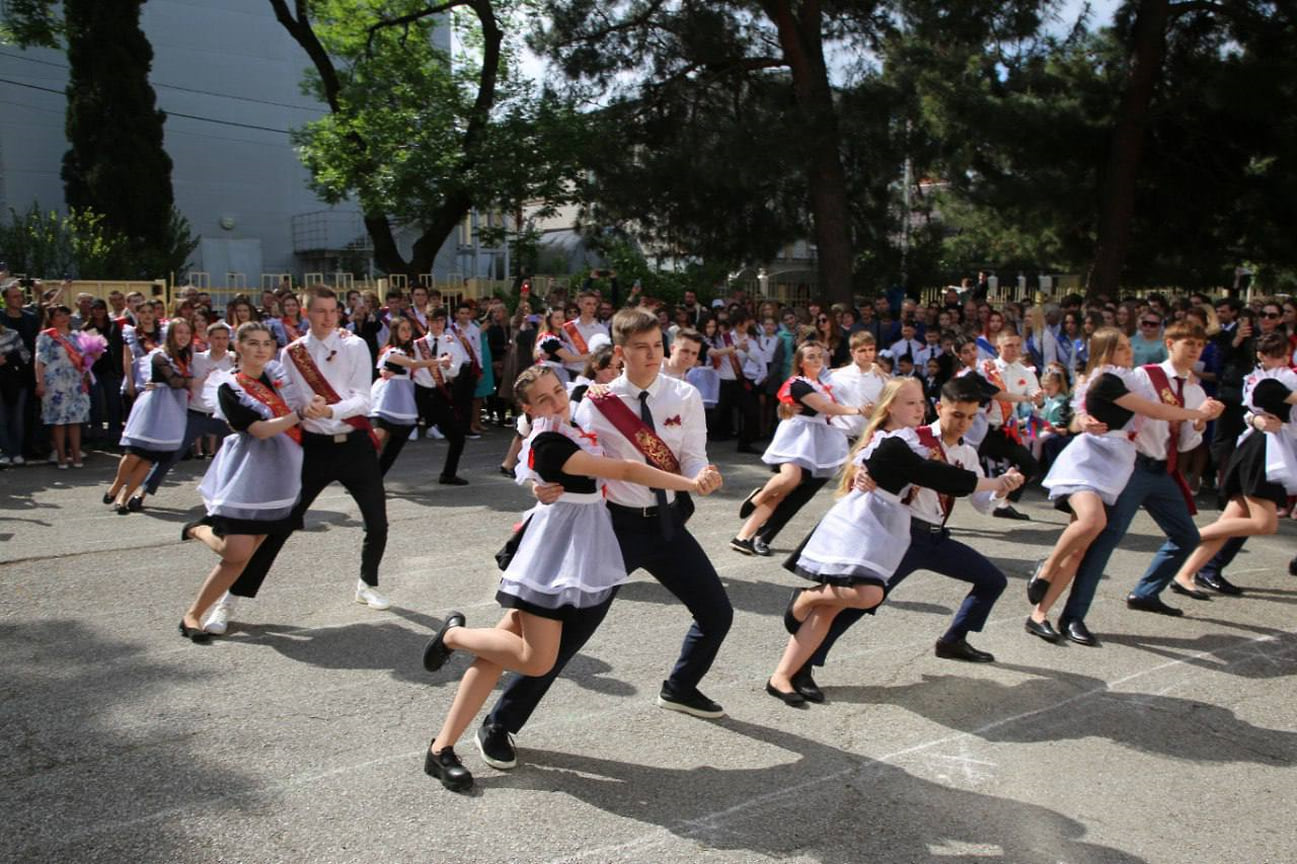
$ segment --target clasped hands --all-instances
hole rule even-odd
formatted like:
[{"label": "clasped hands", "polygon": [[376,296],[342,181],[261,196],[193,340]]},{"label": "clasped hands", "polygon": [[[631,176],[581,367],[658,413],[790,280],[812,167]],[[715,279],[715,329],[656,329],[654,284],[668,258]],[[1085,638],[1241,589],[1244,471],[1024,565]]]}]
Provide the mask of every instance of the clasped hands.
[{"label": "clasped hands", "polygon": [[310,419],[315,420],[329,418],[333,416],[332,409],[321,395],[314,395],[308,404],[301,411],[302,416],[306,419]]},{"label": "clasped hands", "polygon": [[[695,493],[705,496],[709,495],[723,486],[723,479],[716,465],[709,465],[698,472],[693,481],[695,485]],[[533,493],[539,502],[546,505],[554,503],[563,494],[563,486],[558,483],[533,483]]]}]

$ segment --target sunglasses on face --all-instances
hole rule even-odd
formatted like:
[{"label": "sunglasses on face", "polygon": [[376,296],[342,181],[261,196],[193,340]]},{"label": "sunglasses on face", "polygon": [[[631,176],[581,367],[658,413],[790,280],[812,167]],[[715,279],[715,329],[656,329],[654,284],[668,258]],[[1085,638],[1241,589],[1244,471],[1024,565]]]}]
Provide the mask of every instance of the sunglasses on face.
[{"label": "sunglasses on face", "polygon": [[1261,317],[1268,319],[1272,319],[1276,320],[1282,318],[1282,313],[1275,313],[1265,312],[1267,313],[1262,313]]}]

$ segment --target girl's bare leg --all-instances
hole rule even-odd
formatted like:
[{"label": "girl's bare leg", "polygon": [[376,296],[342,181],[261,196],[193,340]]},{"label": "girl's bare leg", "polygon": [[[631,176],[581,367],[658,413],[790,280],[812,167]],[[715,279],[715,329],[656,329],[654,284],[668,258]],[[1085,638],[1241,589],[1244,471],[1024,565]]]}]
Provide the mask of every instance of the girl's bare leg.
[{"label": "girl's bare leg", "polygon": [[202,540],[222,558],[206,578],[194,602],[184,614],[185,626],[200,630],[203,615],[235,582],[258,546],[264,541],[266,535],[233,535],[224,539],[214,535],[210,527],[205,525],[194,528],[190,535]]},{"label": "girl's bare leg", "polygon": [[801,483],[802,469],[797,465],[790,463],[781,464],[778,472],[768,481],[754,499],[756,508],[740,528],[737,536],[741,539],[749,539],[757,533],[774,512],[779,502]]},{"label": "girl's bare leg", "polygon": [[1230,500],[1218,520],[1200,531],[1200,544],[1188,557],[1174,578],[1184,588],[1196,588],[1192,579],[1231,537],[1264,535],[1276,533],[1278,525],[1277,509],[1273,501],[1247,497],[1238,497]]}]

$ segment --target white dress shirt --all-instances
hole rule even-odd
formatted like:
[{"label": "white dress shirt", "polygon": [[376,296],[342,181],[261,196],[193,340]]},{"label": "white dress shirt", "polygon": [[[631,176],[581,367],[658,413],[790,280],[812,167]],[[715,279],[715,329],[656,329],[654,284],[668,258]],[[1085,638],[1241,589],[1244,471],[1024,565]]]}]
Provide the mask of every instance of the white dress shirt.
[{"label": "white dress shirt", "polygon": [[[415,350],[413,359],[419,360],[439,358],[443,355],[449,355],[451,359],[450,366],[442,369],[442,375],[447,382],[454,379],[465,364],[470,364],[469,358],[457,336],[444,332],[439,337],[430,333],[416,340],[414,346]],[[437,387],[432,368],[418,368],[413,371],[413,379],[418,386],[433,388]],[[427,347],[429,354],[425,358],[423,346]]]},{"label": "white dress shirt", "polygon": [[[608,326],[594,319],[589,323],[583,323],[579,317],[575,322],[575,328],[580,334],[587,346],[596,334],[602,334],[610,337],[610,331]],[[579,355],[586,353],[578,348],[568,333],[565,326],[561,331],[561,338],[566,349],[574,354]],[[564,368],[578,376],[584,371],[585,361],[581,360],[564,364]]]},{"label": "white dress shirt", "polygon": [[[679,461],[683,476],[693,477],[707,466],[706,445],[707,436],[704,409],[698,390],[691,384],[659,374],[648,388],[648,406],[653,418],[657,435],[666,443]],[[588,397],[577,406],[573,419],[585,430],[595,434],[607,457],[618,459],[632,459],[648,464],[642,453],[618,431]],[[607,480],[606,485],[608,501],[627,507],[651,507],[657,504],[656,496],[648,487],[617,480]],[[641,406],[639,396],[642,391],[623,374],[609,384],[609,392],[618,398],[639,418]],[[675,493],[667,490],[668,500],[674,500]]]},{"label": "white dress shirt", "polygon": [[[1005,391],[1014,395],[1031,397],[1041,389],[1035,372],[1020,361],[1008,363],[999,357],[992,361],[1002,380]],[[986,411],[989,424],[992,428],[1000,428],[1004,421],[1003,413],[998,401],[992,400]],[[1010,403],[1010,407],[1016,412],[1017,403]]]},{"label": "white dress shirt", "polygon": [[[1144,417],[1136,438],[1137,451],[1148,458],[1156,460],[1167,460],[1167,446],[1170,435],[1170,423],[1166,421]],[[1196,379],[1190,381],[1186,375],[1183,382],[1184,408],[1197,409],[1206,401],[1206,394]],[[1136,394],[1153,401],[1164,402],[1145,370],[1141,367],[1135,369],[1132,379],[1140,389],[1136,390]],[[1193,450],[1201,443],[1202,433],[1194,429],[1193,422],[1185,421],[1180,424],[1178,451],[1183,452]],[[1159,364],[1165,373],[1173,393],[1176,387],[1177,373],[1168,359]]]},{"label": "white dress shirt", "polygon": [[[466,326],[461,328],[457,322],[448,326],[448,332],[461,342],[460,346],[465,352],[466,357],[471,351],[472,359],[476,361],[479,368],[483,368],[481,348],[481,332],[477,325],[471,322]],[[466,340],[468,344],[467,349],[463,344]]]},{"label": "white dress shirt", "polygon": [[[863,373],[856,364],[852,363],[834,370],[830,373],[828,382],[833,389],[833,395],[838,403],[846,406],[859,407],[876,403],[888,378],[880,372],[876,365],[872,365],[870,371]],[[858,415],[837,415],[830,421],[833,425],[843,429],[849,438],[857,438],[863,431],[869,417]]]},{"label": "white dress shirt", "polygon": [[201,412],[211,416],[216,408],[204,399],[205,380],[212,371],[231,371],[234,367],[234,357],[232,352],[228,351],[218,360],[212,360],[210,350],[194,353],[191,365],[192,376],[190,386],[191,399],[189,405],[189,410]]},{"label": "white dress shirt", "polygon": [[[952,446],[946,446],[941,439],[940,420],[928,427],[936,437],[945,454],[948,463],[957,467],[975,472],[980,480],[985,476],[977,450],[962,440]],[[931,524],[939,525],[943,523],[944,517],[938,492],[922,487],[915,487],[916,493],[909,506],[915,518]],[[985,515],[996,509],[1007,505],[1007,499],[996,498],[992,491],[975,492],[968,499],[977,511]]]},{"label": "white dress shirt", "polygon": [[893,357],[898,359],[905,354],[909,354],[917,366],[918,362],[918,353],[925,348],[926,343],[916,339],[902,339],[893,343],[890,348]]},{"label": "white dress shirt", "polygon": [[[717,370],[721,381],[729,381],[738,380],[731,357],[737,357],[741,369],[746,364],[748,357],[748,349],[753,343],[743,334],[731,330],[717,336],[717,348],[734,347],[735,351],[733,355],[727,355],[720,357],[720,364]],[[726,343],[726,334],[730,341]]]},{"label": "white dress shirt", "polygon": [[370,352],[364,341],[348,331],[334,330],[325,340],[320,340],[310,333],[290,344],[281,354],[280,360],[293,387],[308,401],[315,395],[289,354],[289,349],[302,342],[324,377],[340,397],[340,401],[332,405],[333,417],[303,420],[302,427],[307,432],[325,435],[347,434],[355,430],[344,419],[357,416],[365,417],[369,415],[372,380]]}]

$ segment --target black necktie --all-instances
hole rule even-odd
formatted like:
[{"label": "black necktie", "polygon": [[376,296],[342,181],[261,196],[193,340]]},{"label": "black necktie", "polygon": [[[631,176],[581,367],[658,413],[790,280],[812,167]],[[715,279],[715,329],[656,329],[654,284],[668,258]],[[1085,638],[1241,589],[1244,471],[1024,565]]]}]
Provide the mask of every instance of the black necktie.
[{"label": "black necktie", "polygon": [[[669,507],[665,491],[661,489],[652,489],[657,502],[660,523],[664,539],[670,539],[673,533],[673,526],[670,518]],[[647,390],[638,394],[641,405],[640,413],[641,419],[649,429],[655,431],[655,423],[647,401],[650,394]]]}]

